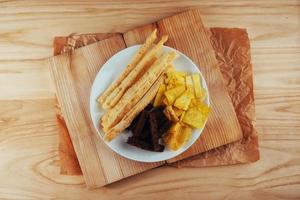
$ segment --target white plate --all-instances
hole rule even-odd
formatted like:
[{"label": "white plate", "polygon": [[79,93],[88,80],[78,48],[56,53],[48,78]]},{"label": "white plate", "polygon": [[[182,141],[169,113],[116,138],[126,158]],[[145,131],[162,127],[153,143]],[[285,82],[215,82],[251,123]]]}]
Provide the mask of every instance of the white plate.
[{"label": "white plate", "polygon": [[[101,138],[104,133],[99,124],[100,117],[104,114],[104,110],[101,107],[96,101],[96,100],[114,80],[116,80],[134,55],[137,51],[140,45],[136,45],[125,49],[117,53],[108,60],[102,67],[99,71],[96,77],[92,86],[90,98],[90,111],[93,124]],[[186,143],[183,147],[176,151],[172,151],[166,148],[165,148],[164,152],[153,152],[140,149],[136,147],[130,145],[126,143],[127,139],[132,133],[125,131],[118,136],[110,142],[104,141],[113,151],[122,156],[132,160],[143,162],[155,162],[170,159],[182,153],[188,149],[199,137],[203,130],[203,129],[194,129],[191,139]],[[173,63],[176,70],[185,71],[189,73],[200,73],[201,77],[202,86],[206,89],[207,93],[207,97],[204,102],[209,106],[209,96],[206,83],[199,69],[189,58],[179,51],[169,47],[165,46],[163,48],[163,52],[175,51],[180,55]]]}]

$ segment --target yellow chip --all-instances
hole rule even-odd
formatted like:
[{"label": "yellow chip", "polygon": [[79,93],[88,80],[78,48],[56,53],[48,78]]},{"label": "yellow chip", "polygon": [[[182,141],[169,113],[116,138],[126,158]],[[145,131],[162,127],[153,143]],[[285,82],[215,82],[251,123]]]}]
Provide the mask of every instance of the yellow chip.
[{"label": "yellow chip", "polygon": [[192,128],[188,126],[181,126],[180,134],[178,134],[177,143],[179,146],[182,145],[190,139],[192,135]]},{"label": "yellow chip", "polygon": [[203,113],[211,111],[210,110],[210,108],[205,104],[198,99],[192,99],[191,102],[190,107],[194,107],[198,109],[199,111],[203,112]]},{"label": "yellow chip", "polygon": [[181,85],[185,85],[185,77],[177,74],[175,71],[169,78],[168,76],[168,82],[169,88],[171,84],[174,88],[175,87]]},{"label": "yellow chip", "polygon": [[202,89],[200,79],[200,75],[198,74],[193,74],[192,77],[194,88],[194,90],[196,98],[202,99],[203,93],[202,94]]},{"label": "yellow chip", "polygon": [[187,91],[188,89],[191,93],[193,98],[194,96],[195,98],[194,89],[193,83],[192,76],[186,76],[186,85]]},{"label": "yellow chip", "polygon": [[159,106],[163,104],[162,98],[166,89],[166,85],[165,84],[161,84],[156,95],[153,106],[155,107]]},{"label": "yellow chip", "polygon": [[164,137],[164,141],[168,147],[172,150],[176,150],[175,151],[179,149],[180,148],[180,144],[178,142],[178,135],[180,134],[181,126],[179,123],[174,123],[176,124],[173,124]]},{"label": "yellow chip", "polygon": [[183,117],[182,122],[186,124],[195,128],[202,128],[208,116],[208,114],[210,110],[210,108],[204,104],[200,104],[202,105],[194,106],[190,107],[186,112]]},{"label": "yellow chip", "polygon": [[182,93],[180,97],[178,97],[175,101],[174,106],[178,108],[178,109],[187,110],[190,104],[192,97],[192,95],[189,90],[186,90],[186,91]]},{"label": "yellow chip", "polygon": [[192,130],[190,127],[186,126],[183,125],[179,123],[176,123],[172,125],[172,126],[166,134],[165,136],[164,134],[164,141],[168,147],[172,150],[177,150],[181,147],[191,138],[192,134]]},{"label": "yellow chip", "polygon": [[169,105],[173,105],[174,101],[185,91],[185,86],[179,86],[168,90],[165,92],[165,96],[167,99]]},{"label": "yellow chip", "polygon": [[175,85],[174,82],[171,81],[167,84],[166,89],[167,90],[168,90],[172,89],[176,87],[176,83]]}]

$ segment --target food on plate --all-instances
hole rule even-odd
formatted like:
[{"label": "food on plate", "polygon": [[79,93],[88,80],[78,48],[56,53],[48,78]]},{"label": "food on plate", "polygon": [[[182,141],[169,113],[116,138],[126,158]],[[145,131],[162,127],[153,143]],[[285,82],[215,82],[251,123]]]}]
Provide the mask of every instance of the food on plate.
[{"label": "food on plate", "polygon": [[164,113],[168,119],[174,122],[180,121],[179,120],[179,119],[172,107],[173,106],[168,106],[164,109]]},{"label": "food on plate", "polygon": [[169,89],[166,90],[164,94],[166,98],[168,105],[172,105],[177,98],[185,91],[185,86],[183,85],[179,85],[179,86]]},{"label": "food on plate", "polygon": [[120,121],[124,116],[128,112],[135,106],[154,83],[161,74],[167,69],[168,63],[172,62],[176,58],[177,54],[175,52],[171,52],[162,55],[145,73],[137,82],[128,89],[116,105],[104,114],[101,119],[101,125],[104,131],[108,131]]},{"label": "food on plate", "polygon": [[191,138],[192,134],[192,128],[184,125],[179,122],[174,123],[172,126],[164,136],[164,141],[167,146],[172,150],[176,151],[177,150],[186,142]]},{"label": "food on plate", "polygon": [[131,125],[128,129],[132,132],[132,136],[128,138],[127,143],[142,149],[152,151],[161,152],[164,150],[164,146],[162,142],[162,135],[171,127],[171,122],[167,119],[163,113],[164,106],[154,107],[150,103],[133,121]]},{"label": "food on plate", "polygon": [[175,107],[181,110],[187,110],[189,107],[190,103],[192,99],[193,98],[194,98],[193,94],[188,90],[186,90],[175,100],[174,104],[174,108]]},{"label": "food on plate", "polygon": [[184,115],[182,122],[194,128],[202,128],[207,118],[210,111],[210,108],[206,105],[204,103],[195,101],[191,105]]},{"label": "food on plate", "polygon": [[162,74],[159,78],[151,87],[147,92],[133,108],[123,116],[123,118],[113,127],[109,130],[110,131],[105,132],[105,140],[110,141],[113,139],[129,126],[134,119],[152,100],[155,96],[160,85],[163,81],[164,76]]},{"label": "food on plate", "polygon": [[[114,90],[111,91],[102,103],[103,108],[111,108],[115,106],[119,101],[127,90],[137,81],[138,77],[144,77],[144,75],[140,73],[146,72],[149,70],[145,69],[148,65],[150,69],[152,69],[152,65],[149,66],[149,62],[151,63],[161,49],[163,45],[167,40],[168,36],[164,35],[158,43],[158,44],[149,49],[141,59],[134,67],[130,69],[129,73],[124,76],[120,76],[121,81],[115,81],[119,83]],[[159,61],[163,58],[165,59],[165,55],[160,57]],[[169,58],[168,61],[173,58]],[[157,61],[153,64],[158,63]],[[164,64],[167,62],[166,60]],[[124,70],[127,71],[127,69]],[[101,100],[101,95],[100,98]]]},{"label": "food on plate", "polygon": [[156,45],[154,42],[157,38],[157,32],[155,29],[148,37],[117,80],[113,82],[97,100],[106,111],[101,117],[100,124],[104,133],[104,140],[111,141],[126,129],[132,133],[132,136],[128,137],[127,143],[134,146],[148,151],[161,152],[165,150],[165,145],[170,149],[175,151],[182,147],[186,142],[190,140],[194,128],[202,128],[208,117],[210,109],[204,102],[206,95],[206,91],[202,88],[200,74],[192,74],[182,71],[176,71],[172,63],[178,55],[173,51],[162,53],[162,47],[169,37],[164,35]]},{"label": "food on plate", "polygon": [[159,106],[163,104],[162,99],[163,99],[163,95],[166,89],[166,85],[165,84],[161,84],[159,88],[155,98],[154,101],[154,105],[155,107]]},{"label": "food on plate", "polygon": [[141,60],[149,49],[150,49],[154,42],[157,38],[157,30],[155,29],[147,38],[144,44],[140,47],[138,51],[131,60],[130,62],[117,80],[108,87],[103,94],[99,97],[97,101],[103,106],[103,108],[107,109],[110,107],[109,98],[113,91],[115,91],[118,86],[120,86],[121,83],[137,65]]},{"label": "food on plate", "polygon": [[162,104],[166,106],[164,113],[169,120],[173,123],[172,127],[164,134],[164,143],[172,150],[176,150],[183,146],[190,138],[192,135],[192,128],[202,128],[204,124],[208,117],[209,111],[210,113],[210,108],[203,102],[205,98],[205,90],[202,88],[199,74],[188,74],[185,72],[179,72],[173,69],[169,69],[165,81],[161,85],[164,89],[159,90],[154,100],[158,99],[156,104],[158,105]]}]

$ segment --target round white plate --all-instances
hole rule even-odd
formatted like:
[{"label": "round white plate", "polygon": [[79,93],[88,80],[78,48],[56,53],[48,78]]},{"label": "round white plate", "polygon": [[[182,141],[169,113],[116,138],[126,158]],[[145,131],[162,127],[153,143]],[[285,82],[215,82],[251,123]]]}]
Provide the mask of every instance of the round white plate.
[{"label": "round white plate", "polygon": [[[117,53],[108,60],[102,67],[99,71],[96,77],[92,86],[90,98],[90,112],[94,127],[102,139],[103,131],[99,125],[99,121],[101,117],[105,112],[102,108],[96,101],[98,97],[102,94],[109,85],[118,78],[121,73],[125,68],[140,46],[141,45],[137,45],[124,49]],[[176,151],[169,150],[166,146],[164,152],[153,152],[144,150],[130,145],[126,143],[128,137],[131,136],[131,133],[125,130],[117,137],[110,142],[103,141],[115,152],[120,155],[129,159],[142,162],[156,162],[165,160],[170,159],[182,153],[188,149],[199,137],[203,130],[203,129],[194,129],[191,139],[181,148]],[[174,51],[180,55],[173,63],[176,70],[183,71],[190,73],[199,73],[201,76],[201,82],[202,86],[207,92],[207,97],[204,102],[209,106],[209,96],[206,83],[198,67],[186,56],[182,53],[175,49],[163,45],[163,51],[165,52]]]}]

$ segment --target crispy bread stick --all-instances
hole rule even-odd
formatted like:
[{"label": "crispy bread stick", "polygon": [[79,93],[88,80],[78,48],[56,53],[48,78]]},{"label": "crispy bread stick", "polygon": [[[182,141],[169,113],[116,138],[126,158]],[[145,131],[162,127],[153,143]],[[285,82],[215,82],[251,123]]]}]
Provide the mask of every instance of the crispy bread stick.
[{"label": "crispy bread stick", "polygon": [[164,77],[162,73],[160,76],[147,92],[135,106],[128,112],[126,114],[120,122],[113,127],[110,131],[105,134],[105,140],[110,141],[120,134],[122,131],[128,127],[137,114],[141,112],[149,103],[154,97],[161,83],[163,83],[163,81]]},{"label": "crispy bread stick", "polygon": [[157,38],[157,29],[155,29],[147,38],[145,42],[139,49],[137,53],[132,59],[120,76],[116,81],[107,88],[103,94],[99,97],[97,101],[106,109],[109,108],[106,100],[109,95],[115,90],[128,75],[135,67],[138,63],[143,57],[152,45]]},{"label": "crispy bread stick", "polygon": [[136,79],[136,78],[146,65],[149,62],[155,57],[158,51],[162,48],[163,44],[167,41],[168,37],[167,36],[163,36],[156,46],[150,49],[141,60],[129,73],[115,89],[109,94],[105,100],[102,105],[105,108],[111,108],[115,106],[121,98],[128,88],[130,88]]}]

